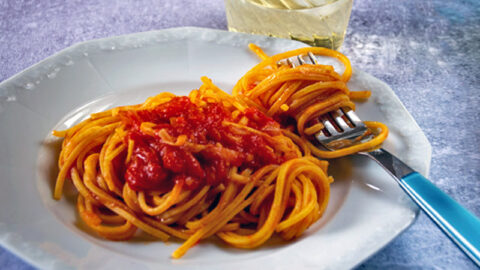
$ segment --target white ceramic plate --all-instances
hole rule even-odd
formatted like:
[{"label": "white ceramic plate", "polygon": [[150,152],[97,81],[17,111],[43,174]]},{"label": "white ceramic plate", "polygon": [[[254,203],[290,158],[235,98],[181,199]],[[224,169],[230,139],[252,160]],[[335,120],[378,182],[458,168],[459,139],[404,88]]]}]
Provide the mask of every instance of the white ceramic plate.
[{"label": "white ceramic plate", "polygon": [[[37,267],[49,268],[168,269],[240,269],[244,267],[251,269],[331,269],[351,268],[379,250],[413,222],[418,211],[388,174],[371,161],[359,158],[346,158],[332,163],[332,173],[337,178],[332,187],[332,197],[325,216],[308,230],[301,238],[289,243],[274,240],[255,250],[240,250],[228,247],[217,240],[206,241],[194,247],[181,260],[172,260],[169,255],[181,244],[174,241],[170,243],[140,239],[124,242],[107,241],[88,232],[78,220],[69,189],[61,202],[54,201],[51,196],[58,152],[58,140],[53,140],[49,134],[53,128],[67,128],[90,114],[113,106],[144,102],[147,97],[164,90],[184,95],[201,85],[199,77],[206,75],[222,88],[229,91],[237,80],[259,60],[248,50],[247,43],[254,42],[271,54],[305,46],[300,42],[197,28],[178,28],[85,42],[69,48],[18,74],[0,85],[0,244]],[[431,147],[423,133],[390,88],[386,84],[356,69],[349,85],[352,90],[371,89],[374,95],[369,101],[358,105],[357,112],[363,119],[382,121],[390,127],[390,135],[384,146],[426,176],[430,162]]]}]

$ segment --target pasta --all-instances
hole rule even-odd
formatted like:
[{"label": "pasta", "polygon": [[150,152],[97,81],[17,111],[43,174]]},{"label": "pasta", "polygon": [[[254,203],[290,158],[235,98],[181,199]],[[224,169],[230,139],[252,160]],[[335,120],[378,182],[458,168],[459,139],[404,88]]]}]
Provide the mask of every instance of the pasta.
[{"label": "pasta", "polygon": [[[322,150],[311,143],[314,135],[323,129],[323,125],[318,120],[320,115],[343,108],[355,109],[355,105],[350,99],[367,99],[370,95],[370,91],[363,91],[351,92],[346,85],[352,74],[352,70],[349,59],[339,52],[324,48],[316,47],[308,47],[294,50],[269,57],[253,43],[248,46],[263,60],[250,70],[238,81],[233,90],[234,95],[241,97],[263,112],[281,123],[285,126],[289,121],[296,123],[295,133],[299,135],[308,146],[312,154],[320,158],[335,158],[352,154],[361,151],[367,151],[380,145],[386,138],[388,134],[388,129],[384,124],[377,122],[364,122],[370,131],[376,133],[372,139],[365,143],[360,143],[335,151],[328,151]],[[309,53],[337,58],[346,68],[342,75],[337,74],[332,66],[306,64],[295,67],[277,64],[283,59],[299,55],[305,55]]]},{"label": "pasta", "polygon": [[[253,45],[252,49],[264,60],[249,72],[235,85],[233,96],[223,92],[206,77],[202,78],[203,85],[190,93],[188,97],[178,97],[170,93],[163,93],[147,99],[143,104],[119,107],[93,114],[87,119],[65,131],[54,131],[54,135],[64,138],[58,163],[59,169],[53,197],[60,200],[65,181],[69,178],[78,191],[77,210],[84,223],[101,236],[113,240],[125,240],[134,236],[138,229],[164,241],[172,236],[185,241],[172,255],[173,258],[180,258],[200,240],[216,235],[230,245],[240,248],[256,248],[276,233],[288,241],[299,236],[322,216],[327,206],[333,178],[327,175],[328,162],[311,156],[332,157],[328,152],[319,150],[307,139],[322,127],[312,119],[329,109],[343,106],[354,107],[349,97],[366,97],[367,93],[351,94],[345,84],[352,72],[347,58],[333,51],[314,48],[289,52],[271,57],[266,56],[261,49]],[[276,64],[277,60],[306,50],[338,57],[346,64],[346,72],[341,76],[335,73],[331,67],[318,65],[293,68]],[[381,124],[369,122],[368,127],[382,129],[371,144],[352,145],[363,150],[377,146],[382,141],[387,129]],[[350,150],[332,152],[336,156],[349,154]],[[286,126],[293,118],[296,124],[295,128]]]}]

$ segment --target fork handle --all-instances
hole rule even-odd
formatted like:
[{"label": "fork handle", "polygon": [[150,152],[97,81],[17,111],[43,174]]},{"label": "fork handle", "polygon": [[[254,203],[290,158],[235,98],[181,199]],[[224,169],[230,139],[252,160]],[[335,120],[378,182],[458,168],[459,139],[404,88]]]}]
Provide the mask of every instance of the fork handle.
[{"label": "fork handle", "polygon": [[397,158],[383,149],[379,149],[367,154],[373,159],[379,163],[390,172],[402,188],[431,219],[475,262],[480,267],[480,219],[473,214],[449,196],[420,174],[412,169]]}]

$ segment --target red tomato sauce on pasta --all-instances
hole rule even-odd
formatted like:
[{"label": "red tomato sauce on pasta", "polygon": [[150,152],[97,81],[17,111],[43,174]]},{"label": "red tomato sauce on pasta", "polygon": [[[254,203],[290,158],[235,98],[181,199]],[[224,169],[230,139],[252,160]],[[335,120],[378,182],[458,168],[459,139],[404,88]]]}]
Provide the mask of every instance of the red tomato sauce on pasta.
[{"label": "red tomato sauce on pasta", "polygon": [[[288,159],[274,153],[269,143],[261,134],[224,123],[227,122],[236,123],[244,116],[248,121],[248,127],[273,135],[279,135],[280,127],[278,123],[258,110],[250,107],[233,119],[231,114],[221,103],[208,103],[204,106],[200,107],[192,103],[188,97],[175,97],[170,101],[160,105],[151,110],[130,111],[121,114],[122,120],[126,127],[128,133],[125,139],[134,141],[134,146],[130,160],[122,169],[125,180],[133,190],[139,191],[146,190],[161,190],[181,181],[186,188],[194,189],[202,185],[217,185],[223,182],[228,178],[229,168],[233,166],[237,167],[241,170],[249,168],[255,170],[269,164],[279,164]],[[150,122],[154,124],[153,129],[157,131],[164,128],[173,139],[185,134],[187,143],[180,146],[171,145],[162,140],[160,136],[142,133],[140,126],[145,122]],[[199,149],[195,149],[194,144],[207,145]]]}]

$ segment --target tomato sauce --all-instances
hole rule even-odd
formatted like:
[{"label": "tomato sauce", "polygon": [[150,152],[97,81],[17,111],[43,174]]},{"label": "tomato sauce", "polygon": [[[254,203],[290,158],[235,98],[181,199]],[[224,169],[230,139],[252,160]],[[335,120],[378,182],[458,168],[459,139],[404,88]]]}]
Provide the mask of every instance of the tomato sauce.
[{"label": "tomato sauce", "polygon": [[[261,136],[252,132],[227,125],[222,125],[223,121],[236,122],[244,115],[249,121],[249,127],[265,132],[273,136],[280,134],[279,124],[272,119],[256,109],[250,108],[233,120],[231,114],[221,103],[207,103],[205,107],[200,107],[190,101],[189,97],[175,97],[169,102],[162,104],[151,110],[129,111],[121,113],[122,120],[126,125],[128,132],[125,140],[134,140],[134,148],[130,160],[122,170],[125,180],[133,190],[159,190],[171,188],[174,183],[182,182],[187,189],[194,189],[202,185],[218,185],[227,179],[229,169],[234,165],[242,169],[250,168],[255,170],[269,164],[278,164],[284,161],[285,157],[279,156],[272,151],[272,145]],[[174,146],[164,143],[157,135],[153,136],[145,134],[139,129],[142,122],[153,122],[155,130],[165,129],[173,138],[185,134],[189,143],[207,145],[201,151],[197,150],[193,151],[187,144],[180,146]]]}]

